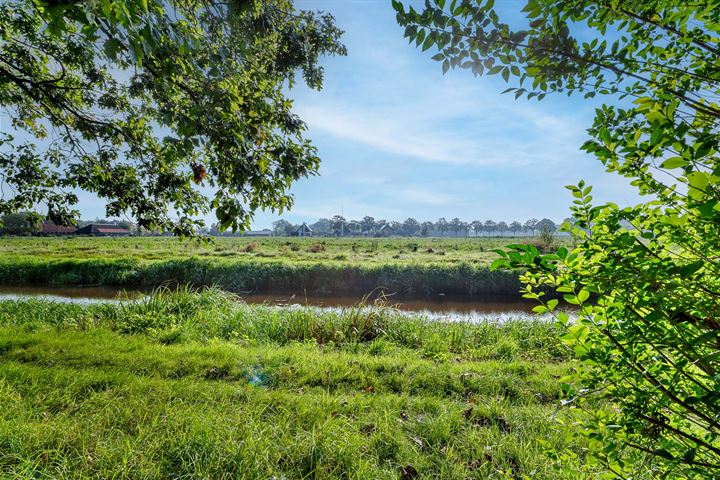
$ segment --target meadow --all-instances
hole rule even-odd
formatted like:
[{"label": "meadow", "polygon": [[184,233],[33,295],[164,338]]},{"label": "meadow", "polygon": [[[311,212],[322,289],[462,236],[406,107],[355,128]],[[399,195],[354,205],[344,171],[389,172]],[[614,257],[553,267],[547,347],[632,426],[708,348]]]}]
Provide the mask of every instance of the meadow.
[{"label": "meadow", "polygon": [[200,292],[163,290],[140,302],[84,305],[31,301],[0,301],[0,476],[12,478],[209,478],[286,479],[316,478],[393,479],[435,478],[520,479],[599,478],[603,467],[584,460],[590,443],[570,434],[576,420],[574,410],[560,405],[560,380],[576,367],[553,324],[525,319],[501,324],[442,323],[401,315],[391,309],[369,311],[353,308],[335,313],[245,305],[216,289]]},{"label": "meadow", "polygon": [[515,272],[489,271],[489,265],[496,257],[493,249],[521,240],[510,238],[401,238],[379,239],[336,238],[215,238],[209,243],[185,241],[166,237],[116,238],[67,237],[49,238],[27,237],[5,237],[0,240],[0,282],[7,284],[110,285],[147,288],[167,284],[215,285],[234,292],[261,292],[278,291],[364,294],[379,288],[411,295],[429,295],[439,293],[470,295],[486,293],[515,294],[520,286]]}]

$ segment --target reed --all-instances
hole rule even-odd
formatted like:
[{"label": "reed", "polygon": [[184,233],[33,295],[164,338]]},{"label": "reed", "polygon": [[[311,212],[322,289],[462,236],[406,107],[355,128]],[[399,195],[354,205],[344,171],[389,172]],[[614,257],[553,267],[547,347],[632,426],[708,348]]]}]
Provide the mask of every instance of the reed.
[{"label": "reed", "polygon": [[430,295],[440,293],[456,295],[501,294],[516,294],[520,288],[517,272],[490,271],[488,267],[465,263],[449,264],[416,263],[358,264],[324,261],[314,263],[273,260],[258,261],[192,257],[188,258],[146,261],[122,258],[75,259],[65,258],[59,259],[22,256],[11,256],[0,259],[0,284],[111,285],[146,288],[171,284],[190,284],[198,287],[214,285],[233,292],[307,292],[349,294],[364,294],[377,289],[411,295]]}]

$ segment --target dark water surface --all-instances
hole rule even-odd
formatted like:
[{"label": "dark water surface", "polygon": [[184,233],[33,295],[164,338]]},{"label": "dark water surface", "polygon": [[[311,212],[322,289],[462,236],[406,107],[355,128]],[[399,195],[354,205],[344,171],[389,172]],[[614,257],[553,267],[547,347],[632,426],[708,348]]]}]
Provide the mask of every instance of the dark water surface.
[{"label": "dark water surface", "polygon": [[[381,304],[391,306],[401,311],[417,313],[441,320],[455,321],[459,320],[470,321],[492,320],[497,321],[534,315],[531,310],[537,303],[524,300],[518,296],[495,296],[456,297],[440,295],[418,298],[405,298],[393,295],[387,295],[380,299],[364,299],[358,296],[300,295],[282,294],[250,294],[238,296],[247,304],[262,304],[293,308],[308,307],[337,310],[362,304],[370,307]],[[123,301],[140,299],[149,292],[119,289],[111,287],[66,287],[38,286],[0,286],[0,301],[34,298],[65,302],[88,303]]]}]

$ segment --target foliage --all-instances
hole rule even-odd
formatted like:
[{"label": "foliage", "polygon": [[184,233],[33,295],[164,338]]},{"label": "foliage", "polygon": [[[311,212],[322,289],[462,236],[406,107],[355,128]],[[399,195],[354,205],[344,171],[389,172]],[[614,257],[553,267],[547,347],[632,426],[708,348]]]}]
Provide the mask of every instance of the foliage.
[{"label": "foliage", "polygon": [[[633,472],[646,470],[661,478],[715,478],[720,476],[720,354],[720,325],[716,319],[720,306],[720,281],[718,268],[720,211],[719,105],[720,85],[720,5],[717,1],[675,2],[665,0],[616,2],[533,0],[526,1],[527,27],[519,31],[502,22],[491,0],[476,3],[435,0],[420,13],[394,2],[407,36],[425,49],[435,47],[443,69],[468,68],[475,74],[499,74],[507,81],[516,76],[520,84],[507,89],[515,95],[541,99],[549,92],[614,95],[615,104],[599,107],[584,150],[596,156],[609,170],[627,177],[640,193],[650,197],[645,203],[623,209],[612,203],[593,207],[590,188],[583,183],[573,187],[575,224],[563,227],[571,232],[578,247],[543,257],[531,246],[513,246],[496,265],[528,268],[529,297],[538,285],[552,285],[583,309],[579,322],[567,325],[567,339],[584,363],[579,373],[585,389],[567,391],[577,406],[588,411],[587,434],[604,448],[598,455],[619,477],[635,477]],[[585,403],[590,394],[608,395],[617,405],[616,411],[595,413]],[[638,457],[621,458],[619,444],[634,446]],[[648,451],[660,462],[652,468],[638,460]],[[549,300],[542,309],[556,306]]]},{"label": "foliage", "polygon": [[[456,217],[449,221],[441,218],[435,222],[428,221],[420,222],[413,218],[408,218],[401,222],[393,221],[389,222],[383,219],[376,220],[372,217],[366,216],[359,220],[347,219],[338,215],[330,219],[321,219],[310,225],[314,234],[344,236],[445,236],[448,231],[456,237],[466,237],[471,231],[477,236],[484,234],[488,236],[505,236],[510,232],[514,235],[521,233],[525,235],[534,235],[541,225],[547,223],[554,232],[557,228],[554,222],[546,218],[539,222],[535,219],[528,220],[524,225],[517,221],[508,222],[492,220],[465,222]],[[300,226],[290,224],[287,220],[281,219],[273,223],[273,230],[276,235],[288,235],[296,230]],[[390,233],[382,229],[386,224],[392,228]]]},{"label": "foliage", "polygon": [[37,232],[37,226],[36,221],[33,221],[33,214],[30,212],[17,212],[19,213],[6,214],[0,217],[0,235],[28,235]]},{"label": "foliage", "polygon": [[[319,160],[315,150],[303,136],[304,124],[293,112],[285,91],[299,72],[309,87],[320,89],[324,72],[317,62],[323,54],[345,54],[332,16],[294,10],[291,0],[221,2],[180,0],[169,3],[159,0],[61,2],[38,0],[14,0],[0,3],[0,106],[10,111],[13,127],[21,131],[17,139],[6,132],[0,136],[0,182],[12,190],[12,196],[0,200],[0,214],[45,206],[49,220],[67,225],[78,212],[71,209],[78,200],[73,188],[91,192],[106,200],[106,215],[113,217],[131,215],[143,228],[193,236],[203,214],[214,210],[222,228],[243,229],[257,208],[284,209],[292,204],[287,189],[293,180],[316,172]],[[25,141],[28,135],[41,140],[39,151],[35,141]]]},{"label": "foliage", "polygon": [[544,250],[547,251],[551,250],[554,245],[555,238],[555,234],[557,229],[555,223],[548,219],[543,219],[538,222],[537,227],[539,234],[539,239]]},{"label": "foliage", "polygon": [[280,236],[287,236],[291,234],[297,228],[285,220],[281,219],[273,222],[273,234]]}]

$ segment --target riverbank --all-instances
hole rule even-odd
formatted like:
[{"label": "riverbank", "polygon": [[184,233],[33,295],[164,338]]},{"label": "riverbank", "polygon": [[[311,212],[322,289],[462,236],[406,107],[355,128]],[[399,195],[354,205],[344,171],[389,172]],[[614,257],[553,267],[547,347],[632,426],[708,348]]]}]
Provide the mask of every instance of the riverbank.
[{"label": "riverbank", "polygon": [[301,295],[305,293],[342,294],[365,294],[375,291],[417,296],[439,294],[472,296],[482,294],[516,294],[521,286],[516,272],[492,271],[487,267],[464,263],[443,264],[421,263],[354,264],[328,261],[316,263],[249,259],[226,259],[191,257],[183,259],[145,260],[134,258],[103,258],[85,259],[80,256],[73,258],[46,258],[34,256],[6,256],[0,259],[0,283],[11,285],[75,285],[116,286],[136,288],[151,288],[162,285],[216,286],[232,292],[284,292]]},{"label": "riverbank", "polygon": [[77,305],[37,301],[0,302],[0,463],[2,475],[62,478],[108,477],[121,478],[406,478],[585,478],[599,466],[583,465],[583,456],[575,457],[580,466],[570,475],[560,459],[547,456],[545,450],[581,452],[588,446],[569,436],[572,411],[559,407],[560,379],[575,366],[552,323],[527,321],[496,324],[447,324],[394,314],[392,310],[370,312],[350,308],[338,314],[242,305],[217,292],[163,292],[141,303]]},{"label": "riverbank", "polygon": [[382,239],[322,238],[215,238],[211,243],[193,242],[164,237],[120,238],[95,238],[91,237],[51,238],[4,237],[0,243],[0,285],[118,286],[127,288],[148,289],[163,285],[215,286],[237,293],[286,293],[301,296],[312,294],[360,296],[381,290],[387,293],[418,297],[442,294],[460,296],[495,295],[516,295],[521,286],[516,272],[490,271],[489,265],[497,256],[492,250],[516,240],[511,238],[404,238]]}]

